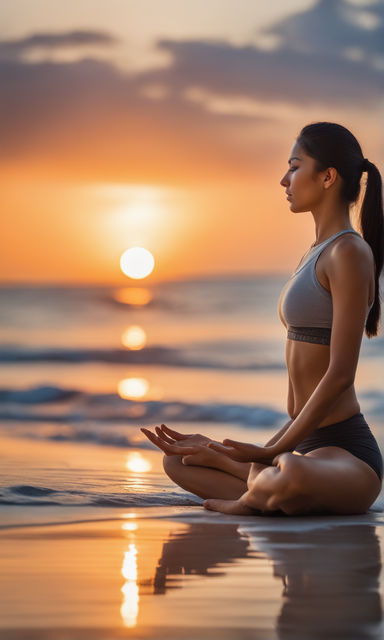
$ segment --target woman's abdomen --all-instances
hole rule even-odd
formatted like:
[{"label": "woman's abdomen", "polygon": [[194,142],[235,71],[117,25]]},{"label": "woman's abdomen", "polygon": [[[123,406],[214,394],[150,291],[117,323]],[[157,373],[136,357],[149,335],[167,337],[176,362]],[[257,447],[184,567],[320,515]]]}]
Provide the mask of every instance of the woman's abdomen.
[{"label": "woman's abdomen", "polygon": [[[329,363],[329,356],[330,350],[328,346],[291,340],[287,340],[286,349],[286,360],[288,372],[292,385],[293,403],[293,417],[297,416],[309,399],[328,369]],[[360,406],[357,400],[354,385],[352,385],[342,393],[339,398],[329,411],[319,426],[325,426],[332,423],[343,420],[360,411]]]}]

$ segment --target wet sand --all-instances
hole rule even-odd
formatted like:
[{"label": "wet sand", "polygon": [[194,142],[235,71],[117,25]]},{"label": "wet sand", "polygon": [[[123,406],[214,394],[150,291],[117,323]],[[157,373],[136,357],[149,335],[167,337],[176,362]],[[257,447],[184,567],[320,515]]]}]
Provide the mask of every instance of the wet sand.
[{"label": "wet sand", "polygon": [[[337,517],[240,517],[208,512],[199,507],[161,507],[124,510],[88,508],[77,515],[73,508],[25,507],[20,519],[20,507],[2,507],[3,523],[0,533],[0,615],[2,640],[59,640],[131,638],[222,638],[289,639],[346,638],[350,640],[381,639],[384,631],[382,616],[383,574],[382,569],[384,513],[371,512],[363,516]],[[30,526],[25,525],[29,510],[35,514]]]}]

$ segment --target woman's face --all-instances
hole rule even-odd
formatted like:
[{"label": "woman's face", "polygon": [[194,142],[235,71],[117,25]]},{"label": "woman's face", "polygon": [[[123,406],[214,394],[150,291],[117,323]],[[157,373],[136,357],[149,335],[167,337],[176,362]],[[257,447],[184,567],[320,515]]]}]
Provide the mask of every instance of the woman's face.
[{"label": "woman's face", "polygon": [[297,213],[313,210],[320,202],[324,194],[322,177],[324,173],[315,171],[315,160],[304,152],[298,143],[294,143],[289,156],[289,168],[279,183],[285,188],[291,211]]}]

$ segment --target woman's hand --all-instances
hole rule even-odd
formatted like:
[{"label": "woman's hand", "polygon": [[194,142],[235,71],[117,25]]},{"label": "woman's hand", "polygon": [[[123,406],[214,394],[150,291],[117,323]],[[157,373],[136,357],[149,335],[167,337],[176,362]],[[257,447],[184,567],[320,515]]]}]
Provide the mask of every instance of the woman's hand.
[{"label": "woman's hand", "polygon": [[223,444],[212,442],[207,444],[207,447],[211,448],[218,452],[226,455],[233,460],[240,462],[258,462],[266,464],[271,464],[276,454],[276,453],[273,447],[259,446],[251,444],[243,443],[229,439],[224,439]]},{"label": "woman's hand", "polygon": [[155,426],[156,434],[147,429],[143,428],[140,429],[152,443],[158,447],[167,455],[192,455],[198,453],[210,443],[214,443],[216,442],[207,437],[200,434],[182,434],[167,427],[166,425],[162,424],[161,427]]}]

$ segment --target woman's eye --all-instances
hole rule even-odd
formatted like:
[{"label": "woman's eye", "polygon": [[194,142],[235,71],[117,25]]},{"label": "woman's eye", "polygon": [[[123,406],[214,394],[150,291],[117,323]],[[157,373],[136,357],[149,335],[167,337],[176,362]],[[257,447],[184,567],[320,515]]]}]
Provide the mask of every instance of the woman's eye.
[{"label": "woman's eye", "polygon": [[291,172],[295,171],[297,168],[298,167],[292,167],[288,170]]}]

